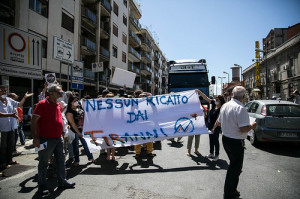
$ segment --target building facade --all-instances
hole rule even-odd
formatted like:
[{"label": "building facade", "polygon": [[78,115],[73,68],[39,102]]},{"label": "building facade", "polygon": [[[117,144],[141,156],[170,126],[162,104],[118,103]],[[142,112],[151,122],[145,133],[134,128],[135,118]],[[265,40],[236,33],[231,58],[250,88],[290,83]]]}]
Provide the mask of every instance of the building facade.
[{"label": "building facade", "polygon": [[[74,44],[74,59],[80,61],[84,61],[84,90],[80,91],[81,96],[88,94],[95,97],[104,89],[108,88],[113,91],[117,91],[122,86],[112,84],[111,81],[116,67],[125,70],[136,73],[135,83],[133,88],[126,88],[129,90],[142,89],[153,94],[159,94],[164,93],[162,82],[162,77],[166,75],[166,65],[167,61],[150,31],[146,28],[141,26],[139,20],[142,16],[140,5],[134,0],[58,0],[54,1],[44,0],[5,0],[0,2],[0,8],[1,12],[0,19],[1,23],[37,36],[41,38],[42,42],[41,46],[42,50],[42,77],[32,78],[24,76],[14,76],[13,74],[1,73],[0,78],[1,84],[7,84],[10,90],[20,94],[30,90],[35,93],[39,93],[43,87],[44,81],[43,76],[47,73],[55,73],[58,82],[63,85],[64,90],[71,90],[70,82],[71,76],[71,64],[57,60],[53,58],[54,36]],[[92,63],[100,63],[103,67],[103,72],[92,72]]]},{"label": "building facade", "polygon": [[243,71],[243,76],[245,88],[248,90],[249,100],[258,98],[259,99],[263,99],[280,98],[286,100],[290,97],[293,91],[297,89],[300,90],[300,34],[299,32],[291,38],[280,45],[272,49],[272,51],[265,51],[263,58],[260,61],[260,85],[258,88],[256,85],[256,67],[254,63]]}]

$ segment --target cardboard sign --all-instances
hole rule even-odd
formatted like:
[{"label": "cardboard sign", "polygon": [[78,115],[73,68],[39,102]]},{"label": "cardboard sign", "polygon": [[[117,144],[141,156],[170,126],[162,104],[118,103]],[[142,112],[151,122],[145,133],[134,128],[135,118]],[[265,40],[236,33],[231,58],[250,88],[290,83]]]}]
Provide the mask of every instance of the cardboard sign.
[{"label": "cardboard sign", "polygon": [[126,85],[126,87],[131,88],[133,88],[134,83],[136,75],[136,73],[135,73],[121,69],[116,67],[113,75],[112,82],[114,84],[122,86]]}]

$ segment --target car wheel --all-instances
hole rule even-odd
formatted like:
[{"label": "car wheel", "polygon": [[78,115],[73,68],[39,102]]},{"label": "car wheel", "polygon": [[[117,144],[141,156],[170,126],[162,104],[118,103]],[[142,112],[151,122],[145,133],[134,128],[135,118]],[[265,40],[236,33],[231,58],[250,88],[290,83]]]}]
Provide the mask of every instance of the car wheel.
[{"label": "car wheel", "polygon": [[252,145],[254,146],[258,146],[259,145],[259,141],[258,141],[256,136],[254,131],[252,135],[253,136],[249,136],[249,140]]}]

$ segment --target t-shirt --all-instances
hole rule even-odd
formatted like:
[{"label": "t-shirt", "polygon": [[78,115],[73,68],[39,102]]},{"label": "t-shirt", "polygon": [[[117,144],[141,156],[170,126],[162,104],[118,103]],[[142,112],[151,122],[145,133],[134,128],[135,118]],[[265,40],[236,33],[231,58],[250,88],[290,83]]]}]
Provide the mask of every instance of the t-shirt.
[{"label": "t-shirt", "polygon": [[[4,118],[0,118],[0,132],[7,132],[12,131],[18,128],[17,121],[17,119],[13,117],[2,117]],[[16,101],[8,97],[6,97],[6,104],[3,104],[1,100],[0,101],[0,112],[5,113],[12,113],[16,112],[16,109],[19,103],[19,102]]]},{"label": "t-shirt", "polygon": [[[67,109],[66,114],[67,115],[69,113],[73,114],[73,117],[75,124],[80,132],[82,132],[82,126],[79,126],[79,122],[83,116],[83,110],[78,108],[77,111],[76,111],[72,109]],[[68,120],[68,125],[69,123],[71,129],[75,134],[76,132],[71,125],[69,121]]]},{"label": "t-shirt", "polygon": [[211,101],[212,107],[213,108],[209,111],[208,116],[208,126],[207,126],[210,131],[213,127],[215,123],[218,118],[220,112],[220,108],[215,109],[216,105],[215,106],[215,101],[213,100]]},{"label": "t-shirt", "polygon": [[49,101],[49,97],[47,97],[47,98],[39,102],[36,106],[34,110],[33,115],[40,117],[38,121],[37,128],[37,132],[39,137],[44,138],[58,138],[62,136],[63,128],[62,115],[60,110],[60,106],[59,102],[53,103]]},{"label": "t-shirt", "polygon": [[239,130],[240,127],[248,126],[250,125],[250,121],[249,116],[244,106],[241,102],[236,99],[230,99],[232,100],[224,104],[221,108],[219,117],[218,122],[221,123],[222,133],[227,137],[237,139],[244,139],[247,137],[247,133],[244,133]]}]

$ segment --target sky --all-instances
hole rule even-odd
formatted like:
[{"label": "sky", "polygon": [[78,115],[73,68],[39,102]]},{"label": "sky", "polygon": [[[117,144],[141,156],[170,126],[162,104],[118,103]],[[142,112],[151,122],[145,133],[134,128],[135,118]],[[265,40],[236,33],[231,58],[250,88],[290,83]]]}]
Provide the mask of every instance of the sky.
[{"label": "sky", "polygon": [[216,75],[216,80],[220,82],[220,77],[225,77],[222,83],[227,83],[228,75],[223,73],[224,70],[230,74],[230,82],[232,77],[232,72],[230,68],[237,64],[241,66],[243,70],[253,64],[252,60],[255,56],[255,41],[260,41],[260,49],[262,49],[262,39],[266,37],[272,28],[287,28],[300,22],[300,0],[135,0],[140,4],[142,15],[140,22],[143,26],[147,26],[151,33],[158,43],[167,60],[192,59],[206,59],[209,72],[209,78]]}]

